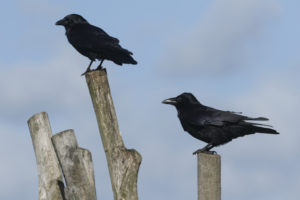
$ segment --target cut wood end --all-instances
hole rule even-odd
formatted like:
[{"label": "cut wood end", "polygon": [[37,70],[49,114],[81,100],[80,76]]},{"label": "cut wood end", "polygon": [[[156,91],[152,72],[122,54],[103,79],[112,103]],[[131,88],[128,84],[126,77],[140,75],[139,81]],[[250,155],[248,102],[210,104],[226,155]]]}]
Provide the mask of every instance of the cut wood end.
[{"label": "cut wood end", "polygon": [[200,158],[198,157],[212,158],[221,158],[221,156],[217,154],[213,154],[203,153],[197,153],[197,157]]},{"label": "cut wood end", "polygon": [[106,76],[107,74],[105,67],[104,69],[90,71],[90,73],[89,71],[86,75],[85,74],[86,78],[93,76]]},{"label": "cut wood end", "polygon": [[66,130],[65,130],[55,134],[53,137],[56,136],[56,137],[64,135],[70,135],[68,134],[76,136],[75,135],[74,130],[72,129],[68,129]]},{"label": "cut wood end", "polygon": [[30,121],[31,121],[35,120],[39,118],[48,118],[48,116],[47,112],[42,112],[35,114],[28,119],[27,122],[29,125]]},{"label": "cut wood end", "polygon": [[78,146],[78,145],[74,130],[72,129],[67,129],[69,130],[65,130],[56,134],[51,137],[52,143],[53,143],[55,148],[56,148],[56,145],[69,145],[69,147],[77,148]]}]

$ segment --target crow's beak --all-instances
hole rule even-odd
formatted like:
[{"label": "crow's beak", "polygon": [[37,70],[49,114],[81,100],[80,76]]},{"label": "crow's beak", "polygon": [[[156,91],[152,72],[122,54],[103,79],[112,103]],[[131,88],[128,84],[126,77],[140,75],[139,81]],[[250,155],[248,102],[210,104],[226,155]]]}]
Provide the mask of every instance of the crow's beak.
[{"label": "crow's beak", "polygon": [[65,20],[63,19],[60,20],[55,23],[55,25],[60,25],[64,26],[65,24]]},{"label": "crow's beak", "polygon": [[167,99],[161,102],[164,104],[169,104],[173,105],[177,104],[176,98],[171,98]]}]

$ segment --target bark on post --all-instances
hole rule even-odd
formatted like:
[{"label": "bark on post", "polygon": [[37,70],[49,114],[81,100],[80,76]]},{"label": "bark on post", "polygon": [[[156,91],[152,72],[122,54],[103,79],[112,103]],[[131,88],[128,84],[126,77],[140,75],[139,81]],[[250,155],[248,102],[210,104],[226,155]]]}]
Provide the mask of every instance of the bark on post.
[{"label": "bark on post", "polygon": [[52,141],[58,157],[65,178],[66,184],[66,192],[65,192],[67,200],[97,200],[96,193],[94,177],[94,173],[90,151],[78,147],[77,141],[73,130],[67,130],[57,134],[52,137]]},{"label": "bark on post", "polygon": [[198,157],[198,200],[221,200],[221,157],[218,155],[214,155],[203,153],[199,153],[197,157]]},{"label": "bark on post", "polygon": [[94,108],[103,145],[108,165],[115,200],[138,200],[137,189],[137,179],[139,167],[142,159],[141,155],[135,149],[126,149],[123,142],[119,129],[116,115],[110,91],[106,70],[96,70],[98,71],[93,71],[86,74],[86,79],[89,89]]},{"label": "bark on post", "polygon": [[64,196],[63,192],[64,190],[64,186],[58,160],[55,153],[51,140],[52,135],[47,113],[43,112],[37,114],[33,116],[28,120],[28,124],[36,157],[37,166],[38,170],[39,188],[39,200],[63,200]]}]

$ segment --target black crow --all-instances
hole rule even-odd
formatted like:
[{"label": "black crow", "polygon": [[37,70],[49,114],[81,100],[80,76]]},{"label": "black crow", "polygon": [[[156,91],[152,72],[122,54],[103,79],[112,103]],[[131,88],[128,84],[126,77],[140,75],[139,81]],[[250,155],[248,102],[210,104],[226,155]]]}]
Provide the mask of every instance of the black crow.
[{"label": "black crow", "polygon": [[184,93],[176,97],[167,99],[161,103],[174,105],[176,108],[178,113],[178,117],[184,130],[194,137],[202,141],[208,143],[205,147],[194,152],[193,154],[196,154],[200,152],[215,153],[209,150],[213,148],[213,147],[225,144],[235,138],[242,136],[256,133],[279,134],[277,131],[270,128],[262,127],[267,125],[250,122],[248,121],[256,120],[265,121],[269,119],[263,117],[253,118],[241,115],[239,113],[228,111],[223,111],[202,105],[191,93]]},{"label": "black crow", "polygon": [[119,65],[126,64],[138,64],[132,57],[132,53],[126,49],[122,48],[119,44],[119,40],[116,38],[110,36],[100,28],[92,25],[87,22],[83,17],[77,14],[71,14],[56,22],[56,25],[61,25],[65,27],[66,33],[67,38],[70,43],[78,52],[87,57],[91,60],[89,65],[86,71],[82,75],[89,72],[92,64],[96,59],[100,60],[100,63],[97,69],[102,69],[102,64],[105,59],[110,60]]}]

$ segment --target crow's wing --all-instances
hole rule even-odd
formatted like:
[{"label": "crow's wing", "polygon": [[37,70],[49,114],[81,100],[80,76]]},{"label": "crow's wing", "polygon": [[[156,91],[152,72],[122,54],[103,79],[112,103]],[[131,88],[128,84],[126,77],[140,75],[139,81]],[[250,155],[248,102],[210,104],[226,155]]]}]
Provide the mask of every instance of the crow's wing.
[{"label": "crow's wing", "polygon": [[100,28],[97,27],[89,24],[79,24],[75,26],[68,32],[67,31],[67,36],[70,43],[76,48],[78,48],[87,51],[97,52],[106,48],[121,48],[119,44],[119,40],[116,38],[110,36]]},{"label": "crow's wing", "polygon": [[[182,116],[186,122],[195,127],[196,126],[201,127],[209,125],[212,126],[224,126],[230,124],[237,124],[243,121],[248,120],[269,120],[266,118],[261,117],[257,118],[252,118],[238,114],[234,113],[236,112],[218,110],[213,108],[207,107],[201,105],[197,106],[196,105],[191,109],[190,109],[182,115]],[[263,125],[261,124],[256,124],[259,125]]]},{"label": "crow's wing", "polygon": [[217,121],[221,121],[233,123],[241,121],[245,121],[249,120],[249,121],[253,120],[262,121],[267,121],[270,119],[263,117],[258,117],[254,118],[243,115],[241,115],[241,112],[227,111],[218,110],[210,107],[206,107],[206,109],[208,113],[212,113],[213,119],[214,117]]}]

